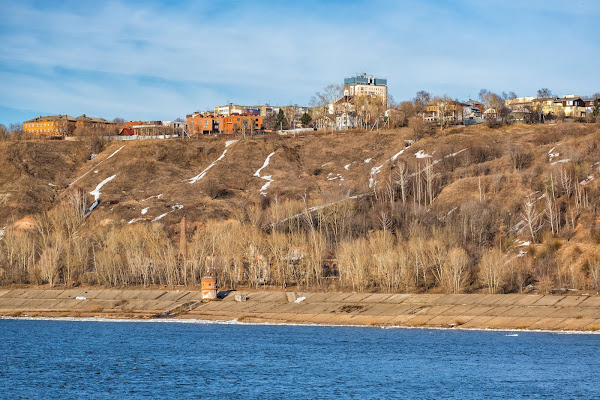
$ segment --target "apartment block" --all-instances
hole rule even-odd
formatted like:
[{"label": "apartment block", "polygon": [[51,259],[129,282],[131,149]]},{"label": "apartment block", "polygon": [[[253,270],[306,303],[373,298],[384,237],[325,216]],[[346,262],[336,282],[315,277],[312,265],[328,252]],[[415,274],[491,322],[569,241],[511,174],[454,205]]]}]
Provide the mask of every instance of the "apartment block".
[{"label": "apartment block", "polygon": [[387,79],[376,78],[371,75],[363,74],[344,79],[344,96],[368,96],[377,98],[381,100],[383,104],[387,105]]}]

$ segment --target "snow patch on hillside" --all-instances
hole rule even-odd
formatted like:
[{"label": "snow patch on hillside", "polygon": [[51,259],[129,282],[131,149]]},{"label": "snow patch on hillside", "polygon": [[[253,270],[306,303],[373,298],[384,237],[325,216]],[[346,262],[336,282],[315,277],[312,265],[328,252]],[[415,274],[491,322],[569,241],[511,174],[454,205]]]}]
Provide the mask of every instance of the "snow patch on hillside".
[{"label": "snow patch on hillside", "polygon": [[433,156],[428,154],[427,154],[423,151],[425,150],[419,150],[418,152],[414,154],[416,158],[420,159],[425,158],[429,158]]},{"label": "snow patch on hillside", "polygon": [[237,140],[228,140],[230,141],[226,141],[225,147],[228,147],[233,144],[239,141]]},{"label": "snow patch on hillside", "polygon": [[351,163],[344,166],[344,168],[345,170],[349,170],[349,168],[351,165]]},{"label": "snow patch on hillside", "polygon": [[98,201],[101,193],[100,190],[104,185],[112,180],[116,177],[116,174],[105,179],[97,185],[97,186],[90,194],[94,196],[95,201]]},{"label": "snow patch on hillside", "polygon": [[334,180],[339,179],[340,181],[344,181],[344,179],[342,175],[338,174],[337,173],[334,177],[333,173],[329,173],[327,177],[327,180],[331,181]]},{"label": "snow patch on hillside", "polygon": [[[94,168],[96,168],[100,165],[107,160],[111,158],[115,155],[122,149],[126,146],[124,145],[118,149],[106,158],[98,163]],[[84,177],[89,173],[93,171],[94,171],[95,174],[99,170],[91,169],[89,170],[69,184],[70,187],[72,185]]]},{"label": "snow patch on hillside", "polygon": [[226,148],[224,151],[218,159],[214,161],[199,174],[196,176],[192,178],[188,179],[189,183],[191,184],[195,183],[203,178],[206,174],[216,163],[224,158],[227,152]]},{"label": "snow patch on hillside", "polygon": [[553,152],[555,149],[555,147],[552,147],[548,152],[548,156],[549,162],[552,162],[553,158],[559,157],[560,155],[560,153],[553,153]]},{"label": "snow patch on hillside", "polygon": [[160,199],[163,195],[163,193],[161,193],[161,194],[148,197],[148,198],[142,200],[142,202],[144,202],[153,198],[155,198]]},{"label": "snow patch on hillside", "polygon": [[261,176],[261,174],[262,170],[268,166],[270,162],[271,157],[276,153],[273,151],[268,155],[263,164],[254,174],[253,176],[254,176],[267,181],[267,182],[261,187],[260,192],[261,195],[266,196],[266,191],[267,189],[274,180],[272,179],[272,175],[267,175]]},{"label": "snow patch on hillside", "polygon": [[141,214],[144,215],[148,212],[149,207],[145,207],[147,208],[143,208],[141,211]]},{"label": "snow patch on hillside", "polygon": [[110,155],[105,159],[109,159],[116,155],[116,154],[122,150],[125,146],[124,144],[123,146],[122,146],[111,154],[112,155]]},{"label": "snow patch on hillside", "polygon": [[169,214],[178,210],[182,209],[184,206],[179,204],[175,204],[177,205],[171,206],[172,210],[162,214],[156,217],[151,221],[154,222],[155,222],[160,220]]},{"label": "snow patch on hillside", "polygon": [[379,172],[380,174],[381,169],[385,164],[389,162],[393,162],[406,150],[413,144],[411,143],[406,142],[406,147],[395,154],[387,160],[382,164],[376,167],[373,167],[370,172],[369,183],[369,187],[371,188],[377,183],[375,175],[376,176]]}]

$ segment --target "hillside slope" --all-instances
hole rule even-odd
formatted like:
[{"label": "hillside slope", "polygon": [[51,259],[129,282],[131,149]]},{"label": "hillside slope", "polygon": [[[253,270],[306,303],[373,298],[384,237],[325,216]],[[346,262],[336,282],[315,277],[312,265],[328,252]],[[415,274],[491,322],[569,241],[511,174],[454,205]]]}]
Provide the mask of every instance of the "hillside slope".
[{"label": "hillside slope", "polygon": [[[599,228],[600,130],[597,124],[564,124],[550,125],[516,125],[495,129],[479,126],[450,129],[416,140],[411,129],[392,131],[296,137],[277,137],[240,139],[207,137],[185,140],[151,140],[110,143],[103,152],[87,162],[85,146],[76,143],[44,142],[3,143],[0,149],[1,172],[0,227],[9,225],[10,221],[53,208],[64,193],[78,189],[85,194],[86,210],[98,200],[79,232],[91,235],[98,230],[161,224],[174,243],[181,237],[178,224],[185,215],[188,224],[185,239],[206,231],[211,221],[229,221],[226,230],[239,230],[235,224],[255,226],[268,235],[279,232],[291,235],[290,249],[317,246],[316,258],[338,258],[341,277],[341,262],[347,254],[347,266],[355,262],[350,254],[365,246],[365,252],[375,254],[394,248],[393,258],[419,245],[421,238],[433,246],[430,250],[418,250],[418,254],[428,253],[428,261],[409,262],[407,268],[417,268],[415,280],[405,271],[395,272],[389,290],[404,288],[428,290],[434,281],[441,286],[447,264],[434,249],[442,246],[446,259],[463,257],[458,250],[468,253],[468,276],[458,284],[477,289],[481,283],[479,264],[489,249],[499,249],[507,259],[519,261],[525,270],[511,269],[511,284],[503,283],[508,291],[546,280],[546,288],[600,286]],[[353,290],[386,286],[371,275],[366,286],[351,283]],[[237,250],[257,253],[263,244],[253,244]],[[322,245],[312,233],[315,228],[322,237]],[[387,230],[395,235],[392,243],[385,237]],[[381,266],[373,265],[379,275],[384,274]],[[311,277],[323,273],[314,267]],[[304,239],[292,236],[301,231]],[[207,268],[202,259],[198,268]],[[448,291],[452,282],[444,281]],[[243,255],[244,261],[255,256]],[[357,264],[370,264],[368,259]],[[354,240],[352,247],[343,247]]]}]

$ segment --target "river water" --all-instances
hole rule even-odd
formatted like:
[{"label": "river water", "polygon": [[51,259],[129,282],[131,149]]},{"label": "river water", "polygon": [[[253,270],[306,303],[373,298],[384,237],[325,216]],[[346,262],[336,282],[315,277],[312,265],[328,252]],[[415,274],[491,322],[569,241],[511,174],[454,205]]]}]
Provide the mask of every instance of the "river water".
[{"label": "river water", "polygon": [[366,399],[374,398],[435,399],[600,399],[600,335],[522,332],[412,329],[391,329],[356,327],[131,322],[0,319],[0,398],[60,399],[183,398],[244,399]]}]

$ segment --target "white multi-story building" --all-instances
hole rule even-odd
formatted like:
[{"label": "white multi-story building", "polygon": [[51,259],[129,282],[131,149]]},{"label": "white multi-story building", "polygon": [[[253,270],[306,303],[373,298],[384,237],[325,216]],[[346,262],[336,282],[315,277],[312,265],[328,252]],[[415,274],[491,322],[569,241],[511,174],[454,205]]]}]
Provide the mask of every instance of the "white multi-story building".
[{"label": "white multi-story building", "polygon": [[344,79],[344,96],[368,96],[381,99],[383,105],[387,105],[387,79],[375,78],[371,75],[364,74]]},{"label": "white multi-story building", "polygon": [[238,114],[240,115],[245,113],[246,109],[246,107],[241,105],[235,105],[231,103],[230,104],[221,106],[214,107],[215,115],[229,116],[233,114]]}]

